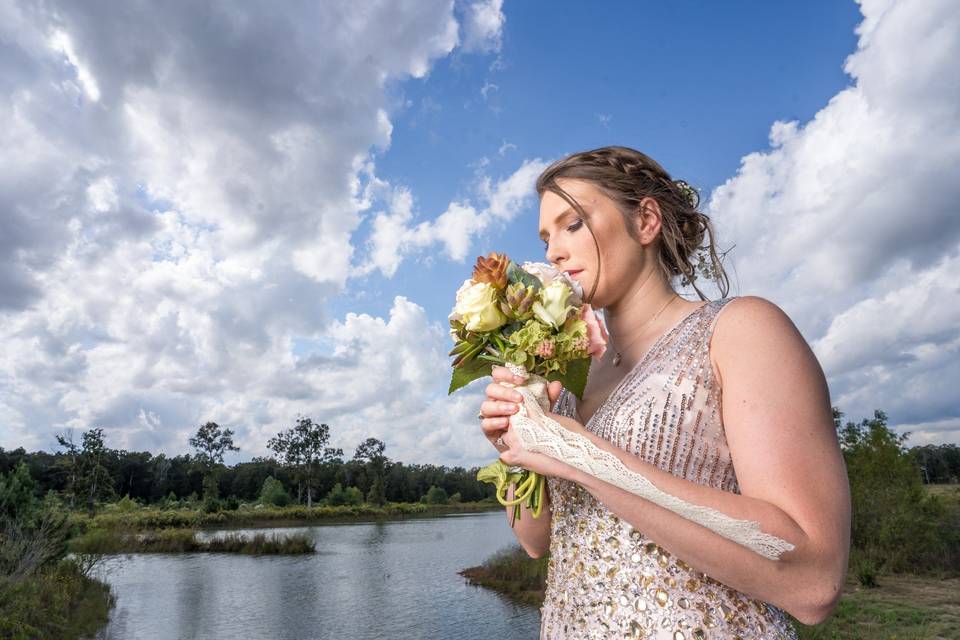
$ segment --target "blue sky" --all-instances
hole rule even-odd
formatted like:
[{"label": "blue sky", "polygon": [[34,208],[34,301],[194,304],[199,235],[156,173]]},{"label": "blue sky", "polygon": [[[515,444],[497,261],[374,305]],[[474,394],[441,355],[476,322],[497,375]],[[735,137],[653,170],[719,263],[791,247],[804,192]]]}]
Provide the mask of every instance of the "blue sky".
[{"label": "blue sky", "polygon": [[[770,124],[776,120],[808,120],[851,79],[842,70],[843,59],[857,47],[853,30],[861,16],[853,2],[767,3],[621,3],[599,12],[586,3],[564,3],[557,11],[536,3],[507,4],[500,54],[451,56],[438,61],[424,79],[405,79],[392,90],[401,107],[392,118],[394,128],[390,148],[376,160],[379,176],[413,188],[417,211],[424,220],[437,216],[451,200],[470,197],[475,177],[472,168],[486,161],[485,171],[493,177],[510,175],[524,157],[555,159],[572,152],[614,143],[639,148],[658,160],[676,177],[682,177],[707,193],[736,172],[741,156],[766,146]],[[387,314],[394,293],[411,296],[439,321],[448,312],[450,294],[462,280],[468,266],[440,258],[431,265],[423,260],[406,261],[393,279],[372,278],[363,284],[381,295],[370,301],[347,299],[334,303],[339,310]],[[530,200],[514,224],[482,235],[470,256],[505,250],[523,259],[542,260],[541,244],[536,240],[536,201]]]},{"label": "blue sky", "polygon": [[533,181],[547,163],[570,153],[614,143],[640,149],[695,186],[729,253],[732,295],[762,295],[785,310],[813,349],[827,376],[832,402],[857,421],[883,408],[895,429],[912,432],[910,444],[960,442],[960,292],[952,282],[960,266],[960,228],[954,207],[960,192],[960,85],[952,82],[960,55],[960,11],[951,0],[775,3],[651,2],[541,3],[488,0],[420,0],[379,4],[338,2],[256,5],[156,4],[118,13],[110,4],[12,1],[0,4],[0,225],[0,448],[54,449],[56,433],[102,426],[112,447],[182,454],[198,425],[212,419],[236,431],[240,460],[264,454],[267,440],[302,414],[331,425],[332,444],[351,452],[365,437],[380,437],[394,460],[470,465],[486,464],[493,454],[473,418],[481,398],[479,383],[449,397],[446,319],[455,292],[478,255],[501,250],[520,260],[542,259]]}]

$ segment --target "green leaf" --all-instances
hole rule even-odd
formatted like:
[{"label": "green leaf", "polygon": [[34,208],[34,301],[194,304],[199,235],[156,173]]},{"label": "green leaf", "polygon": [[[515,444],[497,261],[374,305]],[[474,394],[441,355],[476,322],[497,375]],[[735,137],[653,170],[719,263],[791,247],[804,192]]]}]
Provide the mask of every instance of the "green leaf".
[{"label": "green leaf", "polygon": [[562,382],[563,386],[580,400],[584,391],[592,358],[588,357],[567,362],[566,367],[566,373],[553,372],[546,377],[550,381],[558,380]]},{"label": "green leaf", "polygon": [[533,287],[535,292],[539,292],[543,285],[537,277],[527,272],[511,260],[507,269],[507,274],[508,282],[512,284],[519,282],[526,286]]},{"label": "green leaf", "polygon": [[460,388],[465,386],[474,380],[492,374],[492,364],[483,360],[475,359],[470,362],[453,370],[450,386],[448,391],[448,395]]}]

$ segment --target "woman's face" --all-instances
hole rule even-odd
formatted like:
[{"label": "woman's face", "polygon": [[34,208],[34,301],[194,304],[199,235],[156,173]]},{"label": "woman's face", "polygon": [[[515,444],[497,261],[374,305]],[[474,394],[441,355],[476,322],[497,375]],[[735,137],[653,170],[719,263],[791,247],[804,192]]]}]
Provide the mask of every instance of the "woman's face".
[{"label": "woman's face", "polygon": [[588,181],[570,178],[561,178],[556,183],[585,210],[599,246],[602,269],[598,269],[596,245],[580,215],[566,200],[549,190],[544,192],[540,202],[540,237],[545,243],[546,259],[557,268],[568,273],[582,285],[584,296],[589,296],[599,271],[600,277],[592,303],[593,308],[602,308],[614,304],[623,297],[642,271],[645,261],[649,259],[651,243],[659,228],[659,210],[653,198],[645,201],[654,203],[647,211],[654,209],[657,215],[645,215],[642,227],[638,212],[634,212],[636,226],[641,242],[634,240],[626,229],[624,218],[614,201]]}]

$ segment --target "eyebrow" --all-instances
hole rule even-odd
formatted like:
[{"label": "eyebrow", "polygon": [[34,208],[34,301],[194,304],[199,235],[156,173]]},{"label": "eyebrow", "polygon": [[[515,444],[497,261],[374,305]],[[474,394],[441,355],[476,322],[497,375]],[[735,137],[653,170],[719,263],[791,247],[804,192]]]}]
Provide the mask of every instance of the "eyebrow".
[{"label": "eyebrow", "polygon": [[[572,214],[576,214],[578,213],[571,205],[555,218],[555,224],[560,224],[568,217]],[[541,240],[545,240],[548,234],[545,230],[541,229],[539,232],[539,236]]]}]

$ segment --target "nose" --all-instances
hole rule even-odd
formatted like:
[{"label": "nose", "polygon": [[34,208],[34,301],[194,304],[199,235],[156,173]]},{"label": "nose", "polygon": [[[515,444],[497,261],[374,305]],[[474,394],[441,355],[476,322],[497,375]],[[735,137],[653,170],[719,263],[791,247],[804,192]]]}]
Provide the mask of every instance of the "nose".
[{"label": "nose", "polygon": [[563,247],[562,242],[555,240],[551,240],[547,246],[545,254],[547,261],[553,264],[558,265],[568,257],[566,251]]}]

